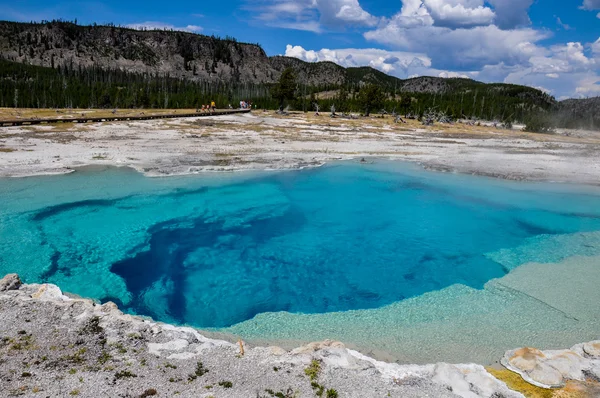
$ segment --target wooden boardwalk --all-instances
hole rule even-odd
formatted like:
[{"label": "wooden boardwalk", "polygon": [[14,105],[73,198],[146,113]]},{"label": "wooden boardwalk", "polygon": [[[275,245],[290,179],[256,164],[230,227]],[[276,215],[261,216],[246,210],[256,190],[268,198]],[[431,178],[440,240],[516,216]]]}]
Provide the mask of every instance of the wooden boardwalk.
[{"label": "wooden boardwalk", "polygon": [[205,112],[174,114],[146,115],[130,116],[118,116],[92,117],[60,118],[19,119],[17,120],[0,120],[0,126],[11,126],[34,125],[42,124],[65,123],[87,123],[100,122],[123,121],[162,119],[198,117],[219,116],[227,115],[249,113],[249,109],[242,109],[238,110],[219,110],[212,112]]}]

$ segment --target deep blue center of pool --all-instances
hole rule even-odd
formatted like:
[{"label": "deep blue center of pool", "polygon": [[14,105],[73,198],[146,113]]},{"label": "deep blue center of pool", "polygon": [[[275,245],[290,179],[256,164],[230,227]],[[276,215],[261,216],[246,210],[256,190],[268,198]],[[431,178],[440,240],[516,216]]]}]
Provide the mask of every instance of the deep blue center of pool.
[{"label": "deep blue center of pool", "polygon": [[487,255],[498,250],[520,246],[530,237],[600,230],[600,197],[597,192],[556,185],[515,183],[468,176],[432,173],[409,166],[379,161],[376,165],[342,164],[311,170],[267,174],[250,177],[198,177],[149,179],[129,170],[81,172],[66,176],[1,181],[0,198],[5,204],[0,214],[0,272],[20,272],[30,282],[57,282],[64,290],[105,301],[113,300],[126,310],[165,321],[208,327],[225,327],[250,319],[259,313],[280,311],[315,313],[375,308],[459,283],[480,289],[488,280],[503,276],[508,270]]}]

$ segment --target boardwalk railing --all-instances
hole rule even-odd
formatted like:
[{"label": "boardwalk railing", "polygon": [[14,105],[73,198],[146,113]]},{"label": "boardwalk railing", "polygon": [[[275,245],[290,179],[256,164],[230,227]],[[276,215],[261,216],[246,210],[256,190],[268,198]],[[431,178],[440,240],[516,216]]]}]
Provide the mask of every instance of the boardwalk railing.
[{"label": "boardwalk railing", "polygon": [[246,113],[250,113],[249,109],[246,110],[242,109],[240,110],[220,110],[212,112],[203,112],[179,114],[161,114],[157,115],[117,116],[91,117],[62,118],[32,119],[4,120],[0,120],[0,126],[15,126],[60,123],[86,123],[99,122],[122,121],[148,120],[155,119],[187,118],[192,117],[200,117],[217,116]]}]

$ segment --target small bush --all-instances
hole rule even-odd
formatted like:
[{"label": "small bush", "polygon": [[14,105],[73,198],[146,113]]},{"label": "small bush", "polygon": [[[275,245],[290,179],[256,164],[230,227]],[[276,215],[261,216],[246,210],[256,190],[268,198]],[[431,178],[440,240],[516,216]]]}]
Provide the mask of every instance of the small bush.
[{"label": "small bush", "polygon": [[87,334],[99,334],[103,333],[104,329],[100,326],[100,319],[98,316],[94,316],[88,320],[82,328],[79,333],[80,335]]},{"label": "small bush", "polygon": [[85,360],[84,355],[87,351],[87,348],[84,347],[79,350],[73,354],[72,355],[68,355],[61,357],[62,360],[73,363],[78,364],[83,363]]},{"label": "small bush", "polygon": [[228,389],[233,387],[233,383],[230,381],[222,381],[218,383],[218,385],[224,388]]},{"label": "small bush", "polygon": [[200,377],[209,372],[209,370],[205,368],[204,367],[202,363],[203,362],[198,362],[194,373],[188,375],[188,381],[191,382],[195,380],[199,377]]},{"label": "small bush", "polygon": [[317,379],[321,369],[321,365],[320,361],[316,360],[312,360],[311,364],[304,371],[307,376],[309,376],[310,380],[313,381]]},{"label": "small bush", "polygon": [[338,398],[338,394],[336,390],[334,389],[329,389],[328,391],[327,389],[326,396],[328,398]]},{"label": "small bush", "polygon": [[534,114],[529,117],[526,121],[526,125],[523,131],[535,133],[549,134],[554,133],[554,129],[550,122],[549,117],[543,114]]},{"label": "small bush", "polygon": [[117,372],[116,371],[115,376],[116,379],[131,378],[137,377],[137,375],[127,370],[123,371]]},{"label": "small bush", "polygon": [[112,357],[108,352],[104,351],[103,351],[101,355],[98,358],[98,363],[103,364],[104,364],[110,360],[112,359]]},{"label": "small bush", "polygon": [[275,392],[271,389],[266,389],[265,392],[267,392],[271,397],[280,398],[295,398],[297,395],[292,388],[288,388],[286,392],[280,391],[279,392]]},{"label": "small bush", "polygon": [[142,398],[146,398],[148,397],[158,395],[157,390],[152,388],[153,389],[148,389],[139,397]]},{"label": "small bush", "polygon": [[315,395],[319,397],[322,397],[325,390],[325,387],[313,381],[311,384],[311,386],[315,392]]}]

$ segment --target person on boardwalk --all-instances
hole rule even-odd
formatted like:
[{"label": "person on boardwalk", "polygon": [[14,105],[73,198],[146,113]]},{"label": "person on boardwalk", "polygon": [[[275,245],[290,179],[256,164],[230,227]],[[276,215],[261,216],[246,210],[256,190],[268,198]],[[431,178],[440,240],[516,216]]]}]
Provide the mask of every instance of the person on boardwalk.
[{"label": "person on boardwalk", "polygon": [[215,101],[211,101],[211,110],[214,112],[216,109],[216,105]]}]

